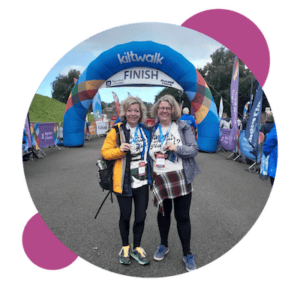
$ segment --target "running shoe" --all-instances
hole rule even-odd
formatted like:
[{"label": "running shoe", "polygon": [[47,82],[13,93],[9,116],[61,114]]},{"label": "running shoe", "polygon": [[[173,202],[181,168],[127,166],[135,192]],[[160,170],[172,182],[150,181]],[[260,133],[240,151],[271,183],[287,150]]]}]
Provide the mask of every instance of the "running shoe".
[{"label": "running shoe", "polygon": [[158,248],[154,255],[154,259],[158,261],[161,261],[164,257],[169,251],[169,249],[163,245],[161,243]]},{"label": "running shoe", "polygon": [[119,254],[119,261],[121,264],[125,264],[127,265],[131,263],[130,258],[130,247],[128,246],[123,246]]},{"label": "running shoe", "polygon": [[140,263],[138,264],[145,265],[150,263],[150,262],[147,257],[146,254],[146,253],[142,247],[137,247],[131,251],[130,255]]},{"label": "running shoe", "polygon": [[183,260],[185,264],[186,270],[188,271],[192,271],[196,270],[196,265],[194,259],[194,255],[190,254],[186,255],[188,256],[183,256]]}]

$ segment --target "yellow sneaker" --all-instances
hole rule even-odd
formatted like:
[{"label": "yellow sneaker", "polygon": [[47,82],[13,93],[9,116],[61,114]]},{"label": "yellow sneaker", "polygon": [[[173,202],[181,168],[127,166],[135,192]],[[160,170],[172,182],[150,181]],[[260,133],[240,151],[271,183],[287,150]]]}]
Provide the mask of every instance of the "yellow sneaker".
[{"label": "yellow sneaker", "polygon": [[140,263],[138,264],[145,265],[150,263],[150,262],[147,257],[146,254],[146,253],[142,247],[137,247],[131,251],[130,255]]},{"label": "yellow sneaker", "polygon": [[120,252],[119,253],[119,262],[122,264],[129,264],[131,263],[130,258],[130,249],[129,245],[127,246],[123,246]]}]

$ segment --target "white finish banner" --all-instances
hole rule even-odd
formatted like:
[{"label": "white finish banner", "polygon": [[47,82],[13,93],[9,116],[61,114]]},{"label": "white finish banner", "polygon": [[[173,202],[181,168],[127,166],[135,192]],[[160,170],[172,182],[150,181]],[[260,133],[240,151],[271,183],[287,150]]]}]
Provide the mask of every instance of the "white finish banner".
[{"label": "white finish banner", "polygon": [[173,79],[162,71],[156,69],[143,67],[135,67],[133,68],[125,69],[115,74],[107,80],[100,88],[106,88],[120,86],[140,85],[159,86],[172,87],[179,90],[183,90],[183,88]]}]

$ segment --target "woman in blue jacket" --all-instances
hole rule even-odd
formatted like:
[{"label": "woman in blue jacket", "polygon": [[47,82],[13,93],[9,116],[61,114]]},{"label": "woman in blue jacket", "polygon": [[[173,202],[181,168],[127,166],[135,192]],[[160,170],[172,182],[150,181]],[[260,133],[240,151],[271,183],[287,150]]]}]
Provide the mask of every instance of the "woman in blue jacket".
[{"label": "woman in blue jacket", "polygon": [[268,174],[270,178],[271,184],[273,185],[276,173],[277,166],[278,150],[278,146],[277,133],[275,123],[273,127],[271,130],[267,135],[266,139],[263,145],[263,152],[265,156],[271,155],[270,156],[269,161]]}]

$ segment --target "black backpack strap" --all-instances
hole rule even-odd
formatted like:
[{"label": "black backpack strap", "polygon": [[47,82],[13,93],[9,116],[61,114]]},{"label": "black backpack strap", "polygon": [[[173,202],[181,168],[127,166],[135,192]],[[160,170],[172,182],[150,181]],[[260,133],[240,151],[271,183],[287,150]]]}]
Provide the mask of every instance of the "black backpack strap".
[{"label": "black backpack strap", "polygon": [[116,124],[113,128],[116,130],[117,140],[117,147],[120,147],[121,143],[120,136],[119,126],[117,125]]}]

